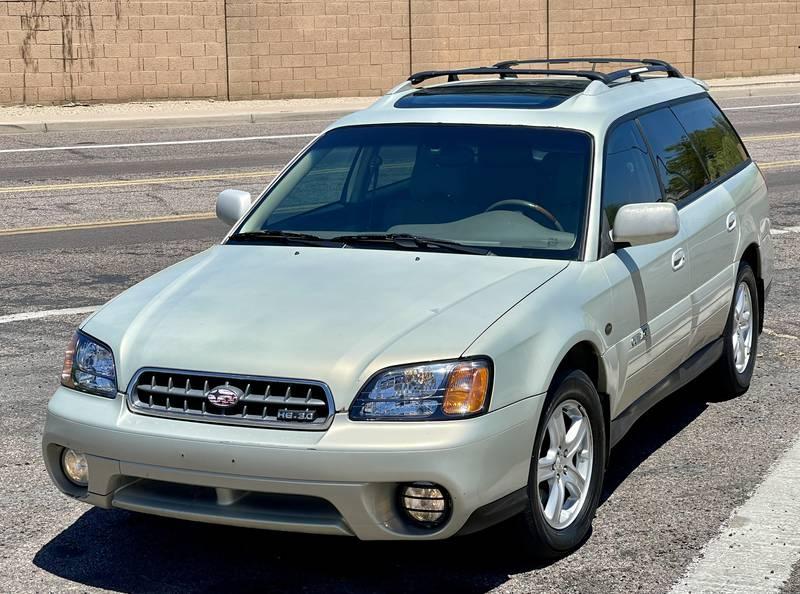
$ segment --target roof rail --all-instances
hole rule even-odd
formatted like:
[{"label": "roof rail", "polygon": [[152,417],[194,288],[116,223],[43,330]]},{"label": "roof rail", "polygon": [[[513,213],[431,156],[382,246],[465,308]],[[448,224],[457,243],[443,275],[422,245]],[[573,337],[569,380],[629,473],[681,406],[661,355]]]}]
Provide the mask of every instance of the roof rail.
[{"label": "roof rail", "polygon": [[626,64],[642,64],[643,66],[636,68],[623,69],[608,73],[603,73],[605,78],[603,80],[606,84],[629,77],[632,81],[641,81],[641,74],[648,72],[664,72],[670,77],[683,78],[682,73],[672,65],[662,60],[646,58],[640,59],[599,57],[597,58],[565,58],[545,59],[511,60],[496,63],[494,67],[500,69],[511,69],[518,65],[538,64],[557,65],[580,63],[587,63],[593,65],[592,73],[597,71],[593,68],[599,64],[621,63]]},{"label": "roof rail", "polygon": [[457,82],[462,75],[497,75],[501,78],[515,78],[519,75],[574,76],[604,82],[609,82],[607,75],[597,71],[581,70],[533,69],[518,69],[494,67],[476,67],[459,69],[423,71],[412,74],[407,80],[413,85],[417,85],[429,79],[447,76],[448,82]]},{"label": "roof rail", "polygon": [[[641,74],[649,72],[665,72],[668,77],[684,78],[679,70],[665,61],[655,59],[607,58],[557,58],[548,59],[511,60],[500,62],[490,67],[482,67],[424,71],[412,74],[407,80],[413,85],[417,85],[429,79],[447,76],[448,82],[458,82],[461,75],[497,75],[501,78],[515,78],[519,75],[572,76],[601,81],[607,85],[616,81],[628,78],[632,81],[642,81]],[[600,72],[595,69],[596,65],[610,63],[639,64],[643,66],[614,71],[609,73]],[[588,63],[592,65],[592,70],[553,69],[549,65],[561,65],[575,63]],[[516,68],[521,65],[536,65],[543,64],[548,68]]]}]

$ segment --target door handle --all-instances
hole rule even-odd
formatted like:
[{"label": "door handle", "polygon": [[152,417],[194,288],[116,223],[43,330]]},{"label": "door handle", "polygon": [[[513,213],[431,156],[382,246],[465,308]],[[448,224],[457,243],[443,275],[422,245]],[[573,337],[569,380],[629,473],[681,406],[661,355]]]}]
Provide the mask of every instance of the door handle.
[{"label": "door handle", "polygon": [[683,249],[679,248],[673,252],[671,261],[673,270],[676,271],[680,270],[685,265],[686,259],[685,253]]},{"label": "door handle", "polygon": [[726,219],[726,227],[729,232],[733,231],[737,225],[737,218],[735,212],[730,212]]}]

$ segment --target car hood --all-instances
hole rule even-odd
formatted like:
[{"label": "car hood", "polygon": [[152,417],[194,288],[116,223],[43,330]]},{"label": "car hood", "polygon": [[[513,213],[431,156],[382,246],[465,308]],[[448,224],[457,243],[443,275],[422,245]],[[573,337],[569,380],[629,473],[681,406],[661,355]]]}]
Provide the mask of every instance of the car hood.
[{"label": "car hood", "polygon": [[339,410],[347,408],[360,387],[372,373],[386,366],[458,357],[490,325],[524,297],[567,267],[564,261],[384,250],[244,245],[220,245],[158,273],[119,295],[84,323],[84,331],[109,345],[115,354],[120,390],[124,390],[138,369],[146,367],[317,380],[329,384]]}]

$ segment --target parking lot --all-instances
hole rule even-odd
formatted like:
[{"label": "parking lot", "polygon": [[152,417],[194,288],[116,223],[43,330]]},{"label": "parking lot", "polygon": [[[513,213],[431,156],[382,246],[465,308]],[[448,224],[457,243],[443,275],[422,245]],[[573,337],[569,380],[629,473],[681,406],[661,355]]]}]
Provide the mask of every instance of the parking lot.
[{"label": "parking lot", "polygon": [[[271,123],[198,127],[0,134],[0,394],[0,591],[241,591],[372,592],[376,591],[503,592],[669,592],[716,537],[734,532],[739,523],[720,531],[733,512],[747,500],[797,439],[800,429],[800,263],[800,104],[796,95],[721,100],[769,182],[776,267],[752,389],[742,397],[726,400],[712,386],[698,381],[674,395],[647,414],[612,453],[611,466],[591,537],[577,552],[551,565],[519,558],[502,528],[442,543],[407,544],[363,543],[350,539],[279,534],[195,524],[90,508],[61,496],[51,484],[41,460],[40,439],[48,397],[57,385],[65,344],[86,313],[138,281],[217,242],[227,229],[212,217],[216,193],[231,186],[257,194],[278,170],[329,121],[310,117]],[[749,558],[753,566],[738,571],[757,572],[764,591],[800,592],[800,517],[787,508],[771,510],[786,516],[772,541],[742,540],[754,549],[731,551]],[[797,563],[785,584],[781,576]],[[771,557],[785,569],[770,567]]]}]

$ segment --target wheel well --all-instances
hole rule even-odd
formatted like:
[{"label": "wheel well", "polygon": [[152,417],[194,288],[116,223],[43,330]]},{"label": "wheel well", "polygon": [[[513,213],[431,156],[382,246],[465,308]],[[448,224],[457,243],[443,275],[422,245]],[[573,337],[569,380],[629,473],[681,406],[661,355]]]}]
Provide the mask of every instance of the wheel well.
[{"label": "wheel well", "polygon": [[600,370],[599,357],[593,345],[587,341],[582,341],[573,346],[564,357],[559,365],[555,375],[557,378],[563,372],[571,370],[580,370],[587,374],[594,384],[597,389],[600,390]]},{"label": "wheel well", "polygon": [[[576,344],[569,350],[560,363],[554,376],[553,383],[555,384],[563,374],[573,370],[580,370],[587,374],[598,391],[603,410],[605,423],[606,435],[610,437],[610,406],[609,397],[605,390],[605,379],[599,355],[593,344],[587,341],[583,341]],[[607,449],[605,461],[607,465],[609,447]]]},{"label": "wheel well", "polygon": [[759,248],[757,244],[753,243],[747,247],[742,256],[741,261],[748,263],[753,270],[756,278],[756,282],[759,311],[759,332],[763,331],[765,304],[765,289],[763,280],[761,274],[761,264]]}]

